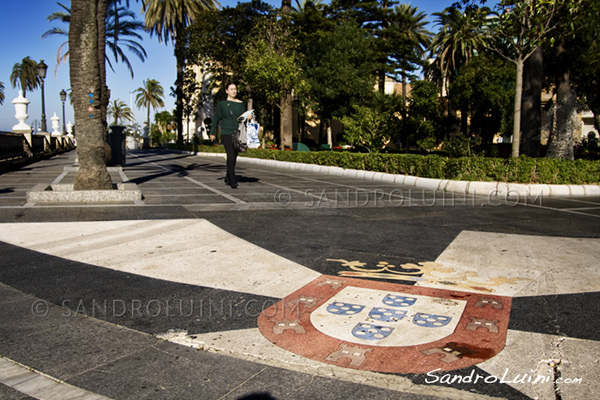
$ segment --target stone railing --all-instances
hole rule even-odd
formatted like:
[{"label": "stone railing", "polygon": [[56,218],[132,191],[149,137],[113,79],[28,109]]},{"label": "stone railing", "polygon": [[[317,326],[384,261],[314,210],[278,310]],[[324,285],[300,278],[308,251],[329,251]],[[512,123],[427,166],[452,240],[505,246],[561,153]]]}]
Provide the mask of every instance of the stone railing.
[{"label": "stone railing", "polygon": [[0,131],[0,163],[16,160],[25,160],[29,158],[58,153],[71,150],[75,148],[75,144],[72,138],[66,136],[54,137],[49,135],[31,134],[25,134],[6,132]]}]

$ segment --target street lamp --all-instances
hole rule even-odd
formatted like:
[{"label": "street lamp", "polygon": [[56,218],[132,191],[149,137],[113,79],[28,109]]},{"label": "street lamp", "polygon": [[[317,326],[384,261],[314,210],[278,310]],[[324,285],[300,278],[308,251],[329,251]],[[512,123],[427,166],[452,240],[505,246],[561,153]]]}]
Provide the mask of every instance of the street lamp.
[{"label": "street lamp", "polygon": [[46,118],[45,111],[44,86],[44,80],[46,76],[46,72],[48,67],[41,59],[40,62],[37,66],[37,74],[41,81],[42,106],[41,126],[42,132],[47,132]]},{"label": "street lamp", "polygon": [[64,135],[66,131],[65,118],[65,103],[67,95],[66,91],[64,89],[58,94],[60,94],[60,98],[62,103],[62,120],[63,124],[62,125],[62,131],[63,135]]}]

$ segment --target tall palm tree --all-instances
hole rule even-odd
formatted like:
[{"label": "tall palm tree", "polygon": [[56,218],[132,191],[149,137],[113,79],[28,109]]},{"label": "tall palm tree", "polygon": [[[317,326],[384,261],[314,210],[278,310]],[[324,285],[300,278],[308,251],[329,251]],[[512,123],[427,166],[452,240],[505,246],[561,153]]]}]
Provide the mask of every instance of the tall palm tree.
[{"label": "tall palm tree", "polygon": [[486,18],[491,12],[488,7],[477,8],[471,7],[466,9],[464,12],[454,7],[449,7],[440,13],[432,14],[437,17],[436,25],[441,25],[441,29],[435,36],[431,45],[431,52],[436,58],[437,67],[441,73],[443,79],[447,82],[450,72],[454,73],[463,64],[468,63],[473,56],[479,51],[485,50],[488,46],[489,36],[484,34],[486,27]]},{"label": "tall palm tree", "polygon": [[106,85],[105,50],[105,36],[107,11],[109,6],[109,0],[71,0],[71,17],[69,25],[69,69],[70,79],[73,96],[73,106],[75,117],[75,122],[78,129],[77,150],[80,167],[76,175],[74,185],[74,190],[112,190],[112,180],[106,168],[105,157],[110,148],[106,141],[107,124],[106,115],[109,98],[109,91]]},{"label": "tall palm tree", "polygon": [[316,8],[318,9],[323,7],[324,5],[323,1],[321,0],[295,0],[295,4],[297,4],[291,10],[295,13],[301,13],[305,10],[307,5],[310,4]]},{"label": "tall palm tree", "polygon": [[122,123],[127,122],[131,122],[135,120],[133,113],[130,107],[123,101],[119,99],[114,99],[109,105],[107,111],[108,116],[112,117],[114,121],[114,125],[118,125],[120,121]]},{"label": "tall palm tree", "polygon": [[13,88],[20,87],[25,98],[27,90],[31,91],[37,88],[41,81],[37,74],[38,63],[28,56],[22,59],[21,63],[16,63],[13,67],[10,77],[10,81]]},{"label": "tall palm tree", "polygon": [[144,107],[147,108],[147,122],[148,130],[150,130],[150,107],[154,108],[155,110],[159,107],[164,107],[164,92],[163,88],[157,80],[153,79],[144,80],[144,86],[135,90],[136,96],[135,102],[137,107],[140,108]]},{"label": "tall palm tree", "polygon": [[[151,35],[157,35],[159,42],[171,43],[175,43],[182,34],[183,29],[190,25],[198,14],[204,10],[217,9],[218,3],[214,0],[142,0],[142,11],[145,15],[145,26]],[[182,88],[184,77],[185,54],[179,51],[176,54],[176,62],[177,74],[175,86],[176,100],[175,119],[176,119],[178,135],[177,139],[178,143],[183,143],[183,100],[184,96]]]},{"label": "tall palm tree", "polygon": [[432,39],[432,33],[427,30],[427,15],[423,12],[419,12],[418,8],[407,4],[403,4],[395,7],[392,17],[392,29],[399,34],[398,40],[401,44],[395,48],[402,50],[392,55],[399,62],[402,83],[403,110],[406,110],[406,101],[407,71],[415,69],[414,64],[422,64],[425,54],[431,43]]},{"label": "tall palm tree", "polygon": [[[133,69],[129,60],[121,47],[123,45],[128,50],[138,57],[141,61],[145,61],[147,55],[145,50],[137,40],[142,40],[142,36],[136,32],[144,29],[143,23],[135,19],[135,14],[130,10],[125,7],[118,6],[115,1],[110,1],[108,7],[106,21],[106,45],[108,49],[112,54],[116,62],[122,61],[127,67],[133,79],[134,76]],[[64,11],[54,12],[47,17],[48,21],[58,21],[69,25],[71,17],[71,12],[70,8],[60,3],[56,3],[65,10]],[[59,47],[57,53],[57,64],[55,68],[55,76],[61,63],[66,63],[69,55],[68,46],[68,42],[64,42]],[[42,38],[54,35],[68,36],[68,31],[58,27],[54,27],[42,34]],[[114,73],[114,68],[107,54],[105,60]]]}]

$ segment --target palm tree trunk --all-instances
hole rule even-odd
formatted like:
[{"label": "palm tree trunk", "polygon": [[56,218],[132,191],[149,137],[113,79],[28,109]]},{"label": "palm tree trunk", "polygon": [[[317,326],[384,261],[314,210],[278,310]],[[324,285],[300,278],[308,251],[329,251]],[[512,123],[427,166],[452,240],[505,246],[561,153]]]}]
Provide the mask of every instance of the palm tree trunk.
[{"label": "palm tree trunk", "polygon": [[104,44],[104,31],[107,0],[72,0],[71,5],[71,18],[69,30],[69,60],[71,85],[73,96],[73,104],[77,129],[77,150],[80,167],[77,173],[74,186],[75,190],[112,190],[112,182],[106,168],[106,120],[107,92],[104,76],[104,48],[99,47]]}]

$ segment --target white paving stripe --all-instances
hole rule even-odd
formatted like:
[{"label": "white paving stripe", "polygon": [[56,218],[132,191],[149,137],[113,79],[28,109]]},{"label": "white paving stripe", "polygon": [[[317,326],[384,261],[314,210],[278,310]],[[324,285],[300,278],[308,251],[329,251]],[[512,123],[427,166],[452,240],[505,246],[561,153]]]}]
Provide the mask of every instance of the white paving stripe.
[{"label": "white paving stripe", "polygon": [[[462,231],[435,261],[445,267],[454,268],[457,274],[473,271],[480,277],[470,274],[469,279],[484,283],[496,278],[516,278],[515,283],[488,287],[495,289],[493,294],[512,296],[531,296],[593,292],[600,291],[600,261],[597,256],[600,245],[600,239],[539,236],[467,231]],[[425,281],[416,285],[430,287],[444,287]]]},{"label": "white paving stripe", "polygon": [[458,400],[489,400],[497,398],[455,389],[451,387],[443,387],[432,385],[421,385],[413,383],[410,378],[392,374],[385,374],[341,367],[309,359],[287,351],[275,345],[266,339],[260,332],[258,328],[208,333],[198,335],[181,331],[157,335],[161,339],[186,346],[206,350],[272,366],[323,377],[377,387],[400,392]]},{"label": "white paving stripe", "polygon": [[159,279],[201,286],[282,298],[318,277],[319,273],[261,248],[220,229],[206,220],[185,219],[175,220],[39,223],[12,223],[0,225],[0,240],[18,246],[75,261]]},{"label": "white paving stripe", "polygon": [[19,392],[40,400],[110,400],[109,398],[65,383],[53,378],[37,372],[27,367],[0,356],[0,383],[12,388]]},{"label": "white paving stripe", "polygon": [[[534,399],[556,400],[555,381],[563,399],[588,399],[592,393],[600,393],[600,373],[598,367],[600,356],[600,342],[528,332],[509,330],[507,336],[506,347],[500,354],[478,365],[480,368]],[[554,365],[560,375],[555,375]]]}]

